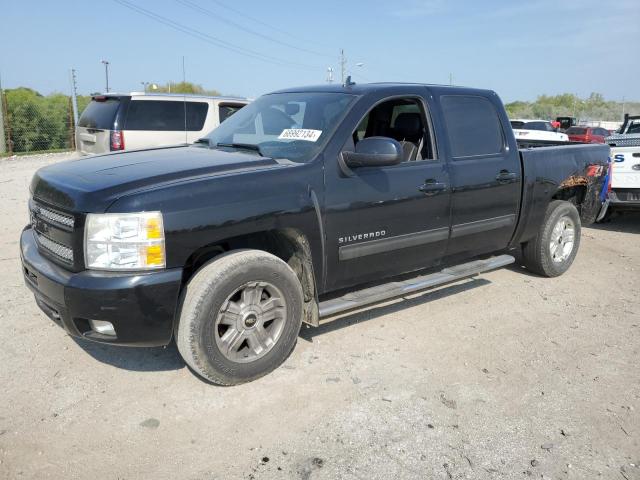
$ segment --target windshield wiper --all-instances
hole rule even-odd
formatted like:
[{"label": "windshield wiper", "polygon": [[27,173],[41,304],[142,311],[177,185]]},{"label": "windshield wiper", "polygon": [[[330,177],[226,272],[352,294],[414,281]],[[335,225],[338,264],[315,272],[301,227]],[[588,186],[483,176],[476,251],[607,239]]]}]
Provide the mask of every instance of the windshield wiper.
[{"label": "windshield wiper", "polygon": [[259,145],[244,143],[217,143],[215,147],[225,147],[241,149],[249,150],[257,152],[260,156],[264,156],[261,151]]}]

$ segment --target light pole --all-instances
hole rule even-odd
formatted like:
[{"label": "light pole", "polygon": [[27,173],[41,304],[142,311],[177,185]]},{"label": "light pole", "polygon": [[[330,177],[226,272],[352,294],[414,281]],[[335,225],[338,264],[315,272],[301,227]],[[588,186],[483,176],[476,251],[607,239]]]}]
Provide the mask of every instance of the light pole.
[{"label": "light pole", "polygon": [[109,65],[109,61],[105,60],[101,60],[101,63],[104,64],[105,68],[106,88],[106,93],[110,92],[109,91],[109,73],[108,69]]},{"label": "light pole", "polygon": [[333,69],[332,67],[328,67],[327,70],[327,77],[326,81],[329,83],[332,83],[334,79],[333,78]]},{"label": "light pole", "polygon": [[150,82],[146,82],[142,81],[143,82],[139,82],[141,83],[143,87],[144,93],[147,93],[147,88],[150,84]]}]

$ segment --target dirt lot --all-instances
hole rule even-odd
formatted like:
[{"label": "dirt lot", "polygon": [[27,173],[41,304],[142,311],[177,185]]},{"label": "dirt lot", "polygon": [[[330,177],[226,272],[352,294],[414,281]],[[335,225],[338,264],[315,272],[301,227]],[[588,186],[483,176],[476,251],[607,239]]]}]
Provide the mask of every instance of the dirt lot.
[{"label": "dirt lot", "polygon": [[102,346],[72,339],[39,312],[21,277],[18,248],[19,231],[27,221],[28,182],[35,169],[66,156],[53,156],[0,160],[0,383],[0,479],[236,479],[288,478],[319,479],[419,478],[423,479],[570,478],[640,479],[640,214],[617,219],[603,226],[584,229],[580,253],[570,272],[559,279],[542,279],[515,267],[350,316],[314,330],[304,329],[294,352],[282,368],[263,379],[240,387],[218,388],[200,381],[185,367],[175,348],[131,349]]}]

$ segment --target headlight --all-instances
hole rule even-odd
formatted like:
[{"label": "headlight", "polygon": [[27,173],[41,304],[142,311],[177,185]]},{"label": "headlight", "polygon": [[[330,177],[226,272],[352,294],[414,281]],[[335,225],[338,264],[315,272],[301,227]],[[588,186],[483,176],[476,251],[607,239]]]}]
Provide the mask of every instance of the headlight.
[{"label": "headlight", "polygon": [[125,214],[88,214],[85,227],[85,260],[87,268],[103,270],[140,270],[164,268],[166,264],[164,232],[162,214],[158,212],[144,212]]}]

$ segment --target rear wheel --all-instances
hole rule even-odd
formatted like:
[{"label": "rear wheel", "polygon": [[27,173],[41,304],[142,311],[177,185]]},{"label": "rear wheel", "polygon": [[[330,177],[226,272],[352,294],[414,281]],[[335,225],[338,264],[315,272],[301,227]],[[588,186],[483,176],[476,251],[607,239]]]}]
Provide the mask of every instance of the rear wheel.
[{"label": "rear wheel", "polygon": [[178,348],[186,363],[197,373],[213,383],[224,385],[234,385],[261,377],[279,366],[287,357],[295,346],[302,319],[302,290],[295,272],[281,259],[263,251],[245,250],[226,254],[205,265],[195,274],[186,287],[177,336]]},{"label": "rear wheel", "polygon": [[536,237],[523,245],[523,253],[525,264],[529,270],[544,276],[553,277],[563,274],[572,264],[579,248],[581,231],[581,223],[578,211],[574,205],[565,201],[555,200],[548,205],[544,220]]}]

